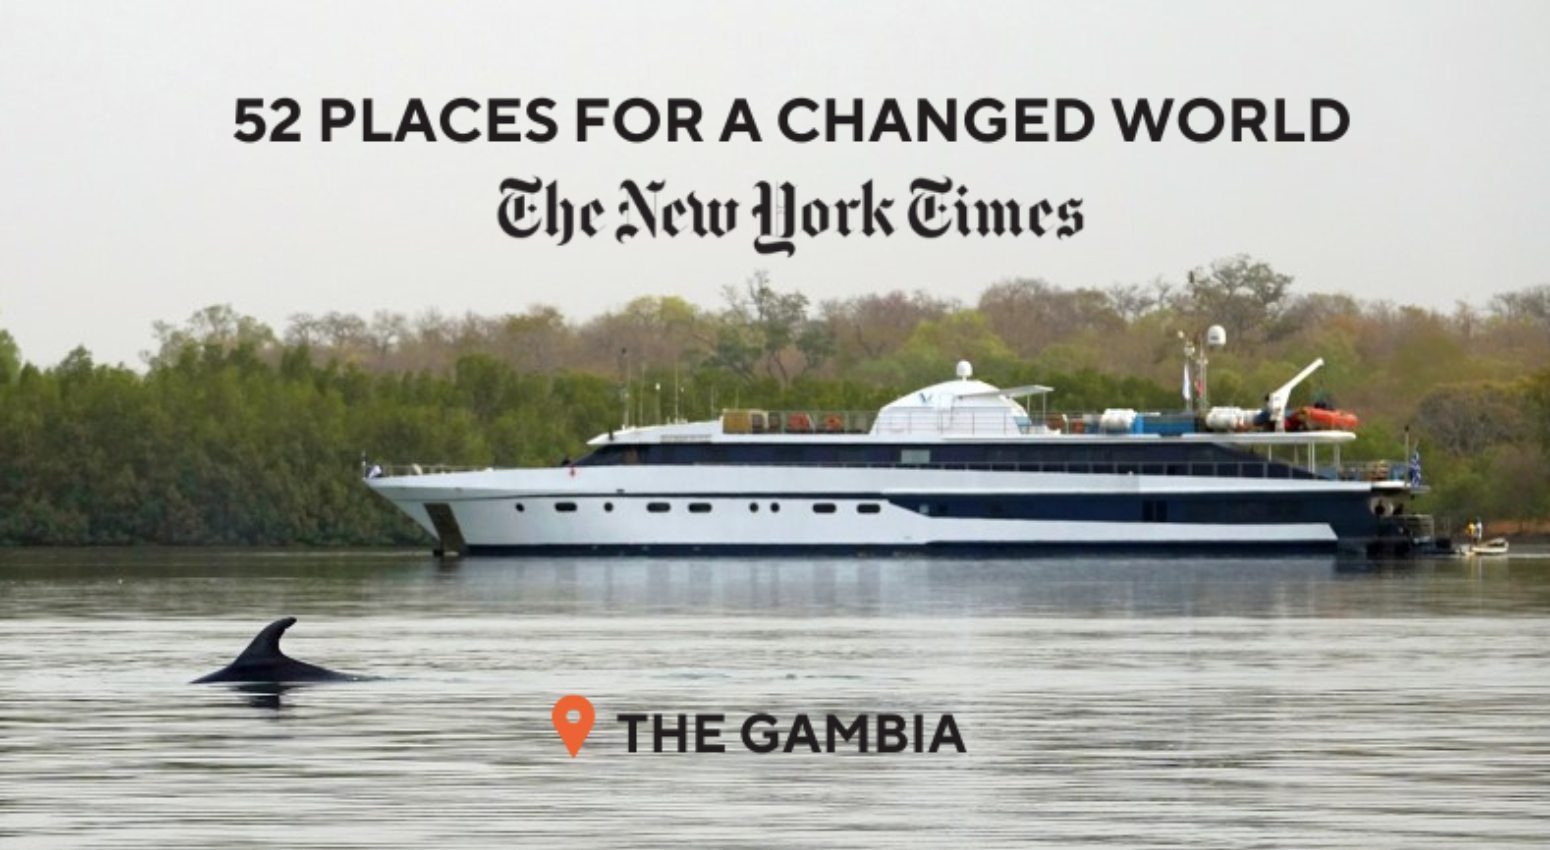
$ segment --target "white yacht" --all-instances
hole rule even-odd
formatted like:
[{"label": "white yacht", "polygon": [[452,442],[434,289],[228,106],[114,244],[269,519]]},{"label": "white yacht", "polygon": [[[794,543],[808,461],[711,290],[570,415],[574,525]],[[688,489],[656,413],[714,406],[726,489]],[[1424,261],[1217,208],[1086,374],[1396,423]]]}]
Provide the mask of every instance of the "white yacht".
[{"label": "white yacht", "polygon": [[1380,536],[1381,519],[1411,488],[1404,475],[1340,473],[1339,447],[1355,438],[1353,431],[1326,429],[1285,408],[1291,388],[1320,365],[1319,360],[1268,398],[1265,409],[1213,408],[1199,413],[1153,414],[1117,408],[1083,416],[1032,414],[1018,399],[1044,398],[1050,389],[1039,385],[1002,389],[973,378],[969,363],[959,363],[956,378],[900,397],[877,412],[728,410],[716,420],[619,429],[594,437],[587,456],[559,467],[437,471],[416,468],[368,477],[367,484],[437,538],[443,552],[463,554],[981,553],[1134,550],[1333,550],[1369,548]]}]

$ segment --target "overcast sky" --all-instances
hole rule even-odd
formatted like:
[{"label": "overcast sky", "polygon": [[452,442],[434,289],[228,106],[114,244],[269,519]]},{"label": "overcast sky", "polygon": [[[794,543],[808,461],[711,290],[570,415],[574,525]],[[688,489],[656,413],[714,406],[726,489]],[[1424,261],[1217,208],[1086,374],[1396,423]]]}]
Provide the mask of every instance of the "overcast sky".
[{"label": "overcast sky", "polygon": [[[680,294],[706,305],[757,268],[817,299],[899,287],[970,299],[990,281],[1036,275],[1070,287],[1150,280],[1244,251],[1296,276],[1299,288],[1444,306],[1550,280],[1550,3],[1240,4],[653,3],[427,4],[36,3],[4,0],[0,4],[0,319],[32,361],[51,364],[82,343],[104,360],[138,364],[156,319],[179,320],[204,305],[227,302],[278,327],[297,311],[509,312],[546,302],[583,317],[643,294]],[[316,103],[322,97],[374,97],[390,115],[408,98],[554,97],[563,116],[575,97],[697,97],[716,118],[733,97],[748,97],[764,121],[789,97],[1083,97],[1100,110],[1093,135],[1078,144],[790,144],[766,124],[763,144],[575,142],[568,125],[551,144],[317,142]],[[801,241],[793,258],[755,254],[748,222],[727,239],[618,243],[607,237],[563,246],[505,237],[494,218],[502,178],[535,175],[558,180],[572,195],[615,203],[620,180],[664,179],[672,189],[751,202],[756,179],[790,180],[809,195],[846,196],[871,178],[883,193],[904,196],[913,177],[948,175],[978,191],[1030,201],[1082,197],[1087,229],[1073,239],[850,239]],[[1351,132],[1333,144],[1123,144],[1103,110],[1110,97],[1338,97],[1352,112]],[[303,104],[302,143],[243,145],[232,138],[236,97],[294,97]]]}]

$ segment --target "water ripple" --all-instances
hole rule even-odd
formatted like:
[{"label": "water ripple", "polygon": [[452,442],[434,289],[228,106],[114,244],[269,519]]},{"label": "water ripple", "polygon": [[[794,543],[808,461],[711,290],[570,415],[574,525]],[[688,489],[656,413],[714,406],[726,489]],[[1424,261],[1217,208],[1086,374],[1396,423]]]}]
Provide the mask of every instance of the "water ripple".
[{"label": "water ripple", "polygon": [[[1436,847],[1543,846],[1550,829],[1550,675],[1550,562],[1443,563],[1384,569],[1319,561],[479,561],[449,567],[418,556],[96,551],[0,555],[0,836],[25,847],[381,846],[857,846]],[[757,710],[772,714],[953,713],[968,753],[748,753],[737,741],[737,720]],[[383,680],[264,693],[183,683],[228,661],[264,622],[283,613],[302,618],[285,642],[292,655]],[[619,712],[725,713],[726,754],[627,753]],[[563,693],[587,694],[599,720],[579,758],[570,759],[550,728],[549,707]]]}]

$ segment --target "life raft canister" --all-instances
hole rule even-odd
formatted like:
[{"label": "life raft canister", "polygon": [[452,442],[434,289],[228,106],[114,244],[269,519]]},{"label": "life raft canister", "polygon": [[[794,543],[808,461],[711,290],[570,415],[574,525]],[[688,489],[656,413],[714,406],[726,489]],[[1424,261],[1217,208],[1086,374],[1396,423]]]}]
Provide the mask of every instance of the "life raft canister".
[{"label": "life raft canister", "polygon": [[1355,414],[1347,411],[1313,407],[1301,407],[1287,417],[1286,426],[1288,430],[1297,431],[1328,430],[1354,430],[1359,424],[1359,417]]}]

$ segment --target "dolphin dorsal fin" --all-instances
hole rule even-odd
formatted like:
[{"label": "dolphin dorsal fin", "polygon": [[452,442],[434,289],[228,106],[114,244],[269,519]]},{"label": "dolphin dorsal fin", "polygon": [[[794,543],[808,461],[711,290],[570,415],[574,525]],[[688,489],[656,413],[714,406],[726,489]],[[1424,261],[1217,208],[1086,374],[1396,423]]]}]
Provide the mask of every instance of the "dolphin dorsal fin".
[{"label": "dolphin dorsal fin", "polygon": [[286,657],[280,649],[280,640],[285,631],[297,621],[295,617],[284,617],[273,622],[260,631],[237,658],[235,664],[263,661]]}]

